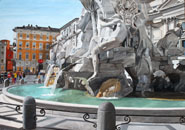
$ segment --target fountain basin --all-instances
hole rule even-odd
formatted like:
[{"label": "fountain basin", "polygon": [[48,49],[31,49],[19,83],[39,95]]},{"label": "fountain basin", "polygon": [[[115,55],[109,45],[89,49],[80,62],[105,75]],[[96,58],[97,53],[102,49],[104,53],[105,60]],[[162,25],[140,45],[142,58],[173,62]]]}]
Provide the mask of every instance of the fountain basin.
[{"label": "fountain basin", "polygon": [[104,102],[111,102],[115,105],[116,109],[116,114],[119,115],[128,115],[133,116],[131,115],[140,116],[138,115],[145,116],[177,116],[181,116],[185,115],[185,101],[160,100],[144,98],[131,98],[131,97],[116,99],[101,99],[93,97],[90,97],[87,93],[83,91],[73,90],[68,90],[62,91],[61,89],[57,89],[53,96],[50,92],[51,88],[45,88],[41,87],[44,85],[35,84],[33,85],[27,85],[17,86],[5,88],[3,89],[3,93],[6,97],[10,98],[19,102],[22,102],[26,96],[31,96],[35,98],[36,100],[37,106],[42,107],[44,107],[48,109],[52,109],[69,112],[84,113],[89,113],[96,114],[99,105]]}]

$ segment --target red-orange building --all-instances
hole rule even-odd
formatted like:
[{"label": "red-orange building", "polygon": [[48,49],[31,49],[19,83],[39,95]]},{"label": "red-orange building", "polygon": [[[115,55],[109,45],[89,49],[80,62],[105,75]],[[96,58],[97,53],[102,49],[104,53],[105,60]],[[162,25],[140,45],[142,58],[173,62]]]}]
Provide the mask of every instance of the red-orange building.
[{"label": "red-orange building", "polygon": [[31,25],[27,25],[29,26],[16,27],[12,30],[15,32],[16,48],[16,70],[20,72],[21,71],[28,71],[34,73],[37,71],[38,61],[42,59],[44,63],[48,58],[49,60],[49,52],[50,46],[55,39],[57,35],[58,35],[60,30],[56,28],[46,27],[40,27],[36,25],[35,27]]},{"label": "red-orange building", "polygon": [[5,57],[1,60],[2,64],[3,62],[5,63],[1,65],[1,69],[0,70],[2,70],[2,72],[9,71],[13,71],[13,46],[10,45],[10,41],[8,40],[2,40],[0,41],[1,43],[4,47],[1,47],[1,57]]}]

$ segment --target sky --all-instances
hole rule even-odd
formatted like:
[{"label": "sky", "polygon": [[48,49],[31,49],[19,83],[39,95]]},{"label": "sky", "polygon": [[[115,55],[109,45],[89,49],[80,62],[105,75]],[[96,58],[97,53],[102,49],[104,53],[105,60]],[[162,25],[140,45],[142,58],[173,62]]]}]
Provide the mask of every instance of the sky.
[{"label": "sky", "polygon": [[79,0],[0,0],[0,40],[5,39],[10,40],[11,44],[13,43],[14,33],[12,29],[18,26],[21,26],[31,24],[35,26],[36,25],[44,27],[46,27],[50,26],[56,28],[60,28],[64,25],[70,21],[75,18],[80,17],[80,16],[82,9],[82,5]]}]

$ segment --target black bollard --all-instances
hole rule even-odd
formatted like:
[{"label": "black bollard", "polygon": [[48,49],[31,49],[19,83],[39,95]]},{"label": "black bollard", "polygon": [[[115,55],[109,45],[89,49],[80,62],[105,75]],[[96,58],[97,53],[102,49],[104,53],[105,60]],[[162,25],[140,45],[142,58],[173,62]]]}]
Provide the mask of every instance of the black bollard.
[{"label": "black bollard", "polygon": [[36,129],[36,103],[34,98],[29,96],[25,98],[23,104],[23,129],[27,130],[31,130]]},{"label": "black bollard", "polygon": [[9,81],[10,80],[6,79],[4,81],[4,87],[8,87],[9,85]]},{"label": "black bollard", "polygon": [[116,119],[115,108],[113,104],[109,102],[104,102],[106,103],[101,104],[98,109],[98,115],[97,126],[97,130],[115,130],[116,126]]}]

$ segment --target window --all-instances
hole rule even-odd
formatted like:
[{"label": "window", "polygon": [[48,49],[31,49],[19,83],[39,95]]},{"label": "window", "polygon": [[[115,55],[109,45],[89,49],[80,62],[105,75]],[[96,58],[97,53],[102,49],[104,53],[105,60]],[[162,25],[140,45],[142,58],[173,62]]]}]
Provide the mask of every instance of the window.
[{"label": "window", "polygon": [[34,41],[32,46],[33,46],[34,49],[36,47],[36,43]]},{"label": "window", "polygon": [[43,35],[40,35],[40,40],[43,40]]},{"label": "window", "polygon": [[49,59],[49,55],[50,54],[46,53],[46,59]]},{"label": "window", "polygon": [[21,71],[21,67],[19,67],[19,71]]},{"label": "window", "polygon": [[22,42],[19,42],[19,46],[22,47]]},{"label": "window", "polygon": [[2,51],[1,54],[4,55],[4,51]]},{"label": "window", "polygon": [[1,63],[4,63],[4,61],[5,60],[1,59]]},{"label": "window", "polygon": [[182,40],[182,47],[184,47],[185,49],[185,40]]},{"label": "window", "polygon": [[29,58],[29,53],[26,53],[26,60],[30,59]]},{"label": "window", "polygon": [[182,29],[185,30],[185,22],[182,22]]},{"label": "window", "polygon": [[73,26],[73,30],[74,34],[76,29],[75,28],[75,23]]},{"label": "window", "polygon": [[34,35],[34,40],[36,40],[36,35]]},{"label": "window", "polygon": [[49,43],[46,43],[46,50],[49,50],[50,46]]},{"label": "window", "polygon": [[35,60],[36,58],[36,54],[34,52],[32,55],[32,59]]},{"label": "window", "polygon": [[42,59],[42,53],[39,53],[39,59]]},{"label": "window", "polygon": [[39,45],[39,49],[42,50],[43,48],[43,44],[41,42]]},{"label": "window", "polygon": [[48,41],[49,40],[49,36],[48,35],[46,40]]},{"label": "window", "polygon": [[22,60],[22,54],[23,53],[19,52],[19,56],[18,59],[21,60]]},{"label": "window", "polygon": [[28,49],[29,45],[29,42],[26,42],[26,46]]},{"label": "window", "polygon": [[21,32],[19,37],[21,38],[19,39],[22,39],[22,35]]},{"label": "window", "polygon": [[29,34],[27,34],[27,39],[29,39]]},{"label": "window", "polygon": [[26,71],[29,71],[29,67],[27,65],[26,67]]}]

